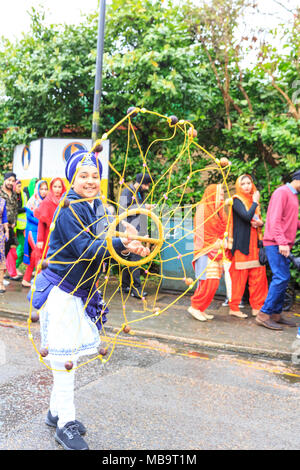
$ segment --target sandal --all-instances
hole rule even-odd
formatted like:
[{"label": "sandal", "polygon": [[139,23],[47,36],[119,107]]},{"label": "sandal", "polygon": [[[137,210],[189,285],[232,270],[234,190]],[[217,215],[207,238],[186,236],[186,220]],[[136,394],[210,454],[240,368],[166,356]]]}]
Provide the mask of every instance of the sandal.
[{"label": "sandal", "polygon": [[196,309],[191,306],[188,308],[188,312],[196,319],[200,321],[207,321],[207,319],[204,315],[203,313]]},{"label": "sandal", "polygon": [[229,313],[229,315],[235,316],[239,318],[248,318],[247,314],[242,313],[244,312],[238,311],[234,311],[230,310]]},{"label": "sandal", "polygon": [[214,317],[214,315],[208,314],[204,312],[203,313],[203,314],[207,320],[212,320]]}]

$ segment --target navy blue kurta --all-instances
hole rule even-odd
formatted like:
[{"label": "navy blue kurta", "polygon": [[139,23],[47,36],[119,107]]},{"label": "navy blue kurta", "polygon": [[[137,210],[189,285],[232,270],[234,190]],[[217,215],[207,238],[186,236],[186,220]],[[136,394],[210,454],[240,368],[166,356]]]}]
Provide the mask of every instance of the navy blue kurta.
[{"label": "navy blue kurta", "polygon": [[[105,231],[111,219],[110,215],[106,213],[100,198],[95,198],[93,209],[87,201],[77,203],[70,205],[80,220],[78,220],[69,207],[58,208],[54,215],[54,219],[59,209],[59,213],[55,223],[55,227],[50,236],[49,247],[47,258],[51,258],[48,269],[52,271],[68,282],[75,286],[79,283],[82,289],[89,289],[94,283],[96,274],[102,259],[110,257],[105,239]],[[120,238],[113,238],[113,245],[117,253],[125,249],[125,248]],[[68,193],[67,197],[71,202],[82,198],[72,188]],[[63,265],[55,262],[63,262]],[[97,233],[99,238],[94,237]],[[51,256],[56,253],[54,257]]]}]

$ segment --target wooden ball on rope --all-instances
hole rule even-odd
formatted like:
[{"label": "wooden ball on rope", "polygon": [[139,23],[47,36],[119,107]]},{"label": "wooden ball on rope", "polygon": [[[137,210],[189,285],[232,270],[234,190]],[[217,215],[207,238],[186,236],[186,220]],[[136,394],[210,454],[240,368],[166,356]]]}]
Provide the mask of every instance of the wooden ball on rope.
[{"label": "wooden ball on rope", "polygon": [[67,198],[65,198],[63,204],[62,208],[63,207],[64,208],[68,208],[70,205],[70,200]]},{"label": "wooden ball on rope", "polygon": [[107,349],[105,348],[100,348],[99,351],[99,355],[104,356],[106,356],[107,352]]},{"label": "wooden ball on rope", "polygon": [[193,137],[193,138],[197,137],[197,130],[194,128],[190,127],[188,131],[188,135],[189,137]]},{"label": "wooden ball on rope", "polygon": [[131,329],[129,325],[125,325],[123,328],[124,333],[128,333],[132,330]]},{"label": "wooden ball on rope", "polygon": [[174,125],[178,123],[178,119],[177,116],[173,115],[172,114],[169,118],[171,125]]},{"label": "wooden ball on rope", "polygon": [[34,323],[39,321],[39,315],[36,311],[33,311],[32,313],[31,311],[30,320]]},{"label": "wooden ball on rope", "polygon": [[46,357],[48,354],[48,349],[46,348],[41,348],[39,352],[42,357]]},{"label": "wooden ball on rope", "polygon": [[221,157],[223,158],[220,158],[220,163],[221,167],[225,167],[229,165],[230,164],[229,160],[225,157]]},{"label": "wooden ball on rope", "polygon": [[93,152],[98,153],[102,152],[103,151],[103,147],[102,144],[98,144],[98,146],[97,144],[93,150]]},{"label": "wooden ball on rope", "polygon": [[129,107],[127,111],[127,114],[133,113],[131,115],[131,117],[135,117],[137,116],[137,112],[132,112],[134,111],[138,108],[135,107]]},{"label": "wooden ball on rope", "polygon": [[49,261],[46,259],[42,261],[41,268],[43,270],[47,268],[49,264]]},{"label": "wooden ball on rope", "polygon": [[71,361],[67,361],[64,366],[66,370],[70,371],[71,369],[72,371],[73,366],[73,362]]},{"label": "wooden ball on rope", "polygon": [[185,280],[185,284],[188,286],[192,285],[194,281],[193,280],[192,278],[186,278]]}]

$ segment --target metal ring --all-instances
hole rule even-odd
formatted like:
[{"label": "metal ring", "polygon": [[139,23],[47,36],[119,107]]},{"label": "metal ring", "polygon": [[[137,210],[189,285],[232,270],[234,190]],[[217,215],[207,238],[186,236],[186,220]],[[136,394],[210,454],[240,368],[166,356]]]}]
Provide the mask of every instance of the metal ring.
[{"label": "metal ring", "polygon": [[[116,217],[109,227],[106,238],[107,243],[107,247],[111,256],[117,261],[121,264],[129,267],[133,267],[140,266],[149,262],[158,254],[164,241],[164,235],[162,223],[158,217],[150,211],[146,209],[142,208],[137,208],[126,211],[120,215]],[[150,243],[155,243],[155,248],[148,256],[144,257],[140,260],[134,261],[130,261],[121,257],[121,256],[117,254],[113,246],[113,239],[116,235],[116,233],[119,237],[123,233],[116,232],[116,228],[120,223],[125,218],[139,214],[148,216],[153,220],[156,225],[158,229],[158,239],[153,239],[139,236],[131,238]],[[126,233],[124,233],[124,238],[126,238]]]}]

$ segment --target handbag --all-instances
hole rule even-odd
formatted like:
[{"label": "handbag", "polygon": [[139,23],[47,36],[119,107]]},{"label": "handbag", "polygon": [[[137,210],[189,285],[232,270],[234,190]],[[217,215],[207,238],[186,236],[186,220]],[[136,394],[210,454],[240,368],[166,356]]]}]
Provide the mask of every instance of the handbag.
[{"label": "handbag", "polygon": [[259,254],[259,263],[263,266],[267,265],[268,261],[268,260],[263,243],[260,239],[258,242]]},{"label": "handbag", "polygon": [[38,310],[43,306],[46,301],[51,290],[54,286],[43,274],[43,272],[42,272],[37,275],[36,279],[35,288],[32,293],[31,289],[27,295],[27,300],[30,302],[32,295],[32,306],[37,310]]}]

